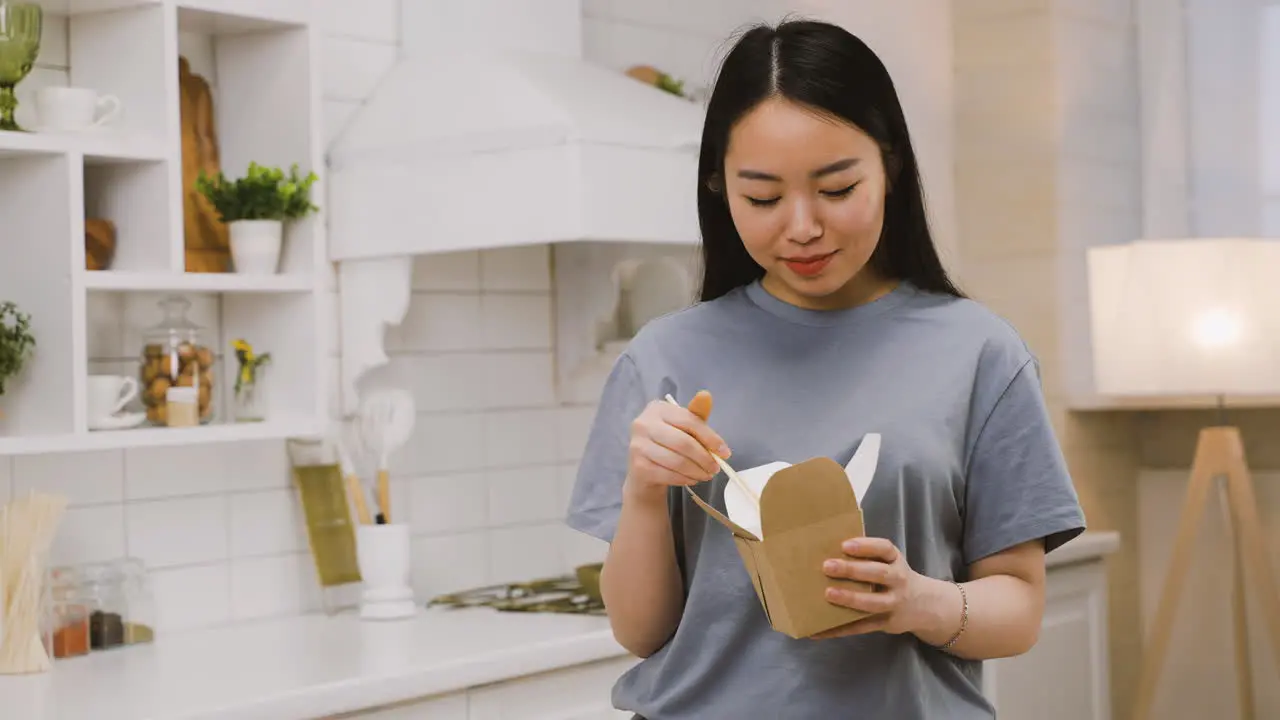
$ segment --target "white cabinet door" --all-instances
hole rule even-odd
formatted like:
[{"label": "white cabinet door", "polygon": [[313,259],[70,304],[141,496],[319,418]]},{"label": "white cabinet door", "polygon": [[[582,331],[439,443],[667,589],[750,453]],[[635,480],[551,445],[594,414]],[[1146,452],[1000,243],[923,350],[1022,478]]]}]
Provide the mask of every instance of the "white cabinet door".
[{"label": "white cabinet door", "polygon": [[386,708],[365,711],[333,718],[330,720],[468,720],[468,701],[465,691]]},{"label": "white cabinet door", "polygon": [[1110,701],[1107,632],[1107,607],[1105,566],[1099,562],[1050,569],[1048,574],[1044,618],[1038,643],[1031,651],[1021,656],[989,662],[984,670],[985,690],[994,700],[1000,720],[1110,720]]},{"label": "white cabinet door", "polygon": [[469,693],[469,720],[600,720],[613,720],[619,717],[630,717],[613,710],[611,702],[612,687],[620,676],[637,662],[633,657],[621,658],[573,667],[472,689]]},{"label": "white cabinet door", "polygon": [[611,702],[612,688],[618,677],[638,662],[634,657],[620,657],[473,688],[468,691],[345,715],[330,720],[630,720],[632,713],[615,710]]}]

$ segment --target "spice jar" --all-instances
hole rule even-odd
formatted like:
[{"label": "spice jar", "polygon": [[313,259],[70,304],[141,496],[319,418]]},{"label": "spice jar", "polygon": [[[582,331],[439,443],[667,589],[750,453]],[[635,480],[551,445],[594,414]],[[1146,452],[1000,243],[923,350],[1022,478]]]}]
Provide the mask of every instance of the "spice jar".
[{"label": "spice jar", "polygon": [[141,560],[134,558],[126,558],[120,562],[127,615],[124,624],[124,643],[128,645],[153,642],[154,638],[155,608],[154,598],[145,566]]},{"label": "spice jar", "polygon": [[125,622],[128,612],[123,573],[119,567],[111,562],[86,566],[81,569],[83,593],[90,606],[89,622],[90,646],[94,652],[124,645]]},{"label": "spice jar", "polygon": [[51,657],[60,659],[89,654],[91,645],[89,617],[90,605],[83,592],[81,574],[74,567],[57,567],[49,570],[47,579],[48,597],[44,619],[45,639],[46,650]]},{"label": "spice jar", "polygon": [[171,296],[158,303],[164,314],[162,321],[145,332],[140,374],[143,390],[141,394],[148,420],[152,425],[163,426],[171,425],[168,421],[168,392],[171,387],[191,387],[196,394],[198,423],[206,423],[213,419],[213,371],[214,355],[209,346],[204,343],[202,328],[186,318],[191,302],[182,296]]}]

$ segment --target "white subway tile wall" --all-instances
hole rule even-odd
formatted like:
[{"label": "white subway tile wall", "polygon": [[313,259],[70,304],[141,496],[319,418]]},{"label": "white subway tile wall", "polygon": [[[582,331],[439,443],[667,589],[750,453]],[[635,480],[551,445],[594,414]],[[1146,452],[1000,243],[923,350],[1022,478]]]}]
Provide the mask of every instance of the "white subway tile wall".
[{"label": "white subway tile wall", "polygon": [[[414,584],[419,597],[490,583],[559,573],[602,557],[603,545],[564,527],[561,518],[595,407],[558,403],[554,386],[551,281],[548,248],[538,247],[423,257],[414,265],[413,302],[403,324],[387,333],[392,362],[380,375],[411,387],[420,413],[412,439],[393,461],[393,502],[414,529]],[[152,567],[160,630],[170,631],[315,610],[320,605],[300,511],[290,484],[285,446],[277,441],[229,446],[151,449],[0,458],[0,500],[31,488],[66,493],[71,503],[52,552],[59,563],[102,561],[133,554]],[[708,80],[724,35],[770,3],[701,2],[697,11],[677,3],[587,2],[584,33],[587,56],[616,68],[647,62],[700,84]],[[323,57],[325,133],[330,140],[338,135],[397,55],[399,0],[323,1],[318,4],[327,35]],[[137,327],[159,320],[150,299],[127,303],[124,326],[96,323],[91,336],[100,366],[132,357]],[[66,23],[49,23],[40,66],[24,85],[28,94],[41,84],[67,84]],[[337,378],[337,311],[331,353]]]},{"label": "white subway tile wall", "polygon": [[559,405],[553,383],[549,249],[544,246],[422,257],[416,261],[411,309],[405,323],[387,333],[392,363],[370,380],[377,385],[393,382],[412,388],[418,405],[418,420],[412,439],[393,461],[406,496],[403,506],[416,535],[414,583],[420,595],[428,596],[471,584],[507,581],[569,571],[575,564],[600,558],[601,546],[584,548],[562,524],[569,483],[585,440],[585,426],[578,416],[591,416],[594,408]]}]

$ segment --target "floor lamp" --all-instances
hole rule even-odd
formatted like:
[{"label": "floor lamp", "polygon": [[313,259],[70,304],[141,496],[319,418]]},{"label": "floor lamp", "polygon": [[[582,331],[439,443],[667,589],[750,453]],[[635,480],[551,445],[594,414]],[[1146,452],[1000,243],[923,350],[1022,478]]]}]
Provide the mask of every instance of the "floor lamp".
[{"label": "floor lamp", "polygon": [[1132,715],[1134,720],[1150,720],[1161,671],[1166,661],[1179,600],[1186,581],[1201,521],[1215,486],[1232,540],[1233,570],[1232,605],[1237,689],[1242,719],[1253,720],[1254,708],[1246,613],[1246,590],[1251,586],[1266,624],[1265,630],[1275,662],[1280,666],[1280,599],[1257,510],[1254,489],[1239,430],[1225,416],[1229,398],[1280,398],[1280,284],[1274,275],[1280,266],[1280,240],[1221,238],[1177,240],[1142,240],[1130,244],[1090,248],[1088,256],[1095,384],[1100,395],[1154,400],[1149,406],[1191,407],[1179,400],[1216,397],[1220,421],[1200,431],[1173,549],[1145,652]]}]

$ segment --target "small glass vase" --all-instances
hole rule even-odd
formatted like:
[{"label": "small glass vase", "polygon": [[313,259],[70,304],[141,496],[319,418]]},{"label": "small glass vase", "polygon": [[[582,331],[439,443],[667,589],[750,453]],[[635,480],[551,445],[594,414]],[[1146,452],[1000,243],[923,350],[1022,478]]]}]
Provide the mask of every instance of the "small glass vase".
[{"label": "small glass vase", "polygon": [[242,381],[234,388],[233,405],[233,417],[235,422],[240,423],[265,421],[267,416],[267,389],[264,385],[265,366],[254,370],[252,379]]},{"label": "small glass vase", "polygon": [[15,88],[32,70],[35,62],[39,55],[43,23],[43,10],[37,2],[10,2],[6,0],[0,0],[0,131],[26,131],[15,121],[15,114],[18,104]]}]

